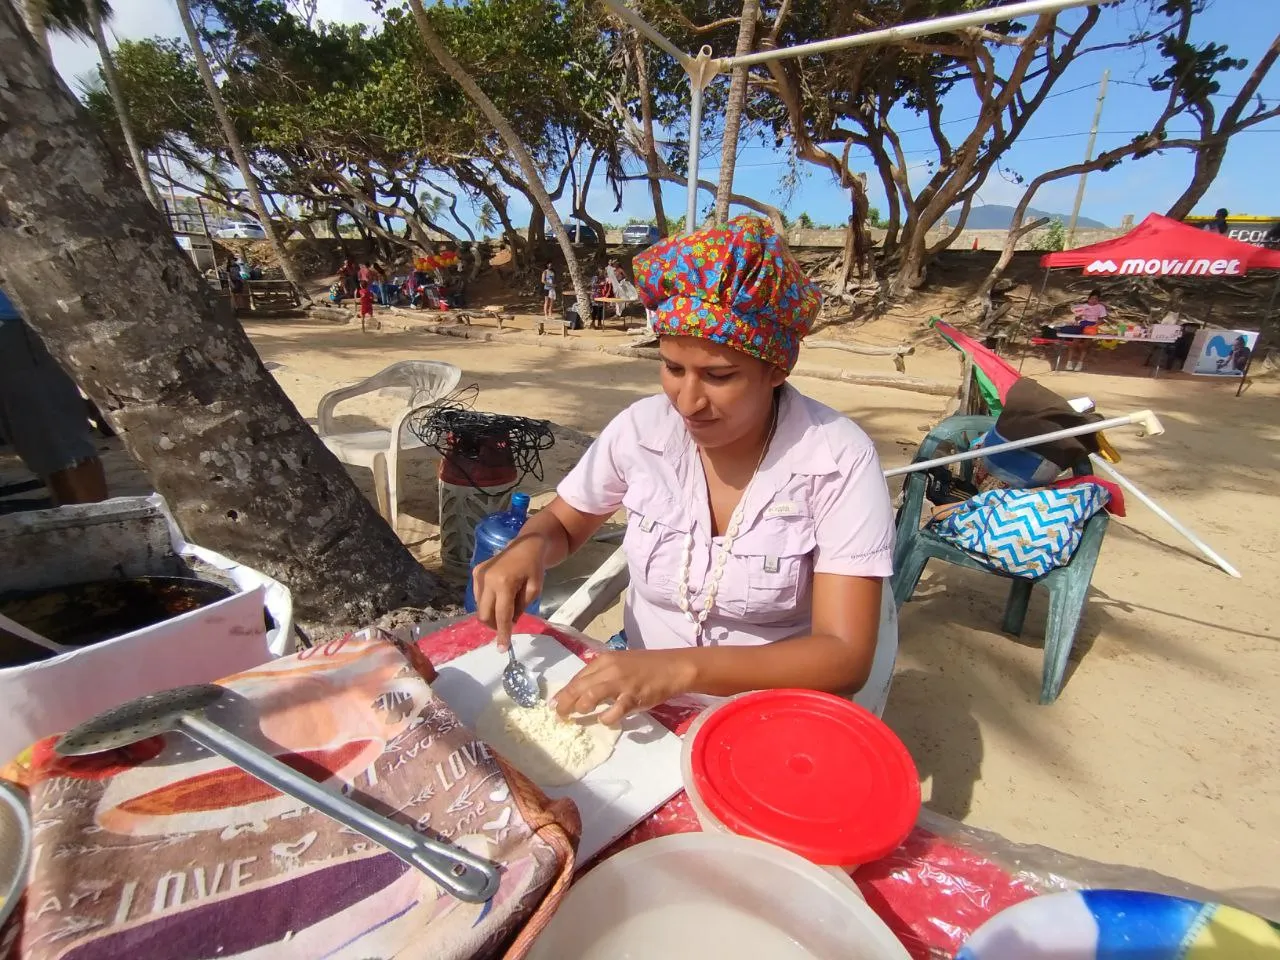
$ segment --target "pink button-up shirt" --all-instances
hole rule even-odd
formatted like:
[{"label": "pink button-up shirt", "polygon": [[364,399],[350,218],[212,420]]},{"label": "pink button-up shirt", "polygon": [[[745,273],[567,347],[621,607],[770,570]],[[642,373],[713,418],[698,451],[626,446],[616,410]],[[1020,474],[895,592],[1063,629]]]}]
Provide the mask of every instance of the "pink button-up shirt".
[{"label": "pink button-up shirt", "polygon": [[[714,606],[704,625],[703,642],[710,645],[754,645],[806,634],[810,629],[813,573],[885,578],[891,574],[894,524],[890,498],[874,446],[865,433],[846,417],[785,385],[783,390],[774,439],[755,479],[745,493],[742,522],[720,582]],[[696,612],[702,608],[703,589],[722,539],[713,537],[706,481],[700,457],[683,421],[663,394],[639,401],[613,419],[556,491],[566,503],[586,513],[600,515],[627,508],[628,526],[624,542],[631,582],[623,612],[629,646],[654,649],[694,645],[696,628],[680,610],[676,601],[684,537],[692,533],[693,545],[689,577],[690,607]]]}]

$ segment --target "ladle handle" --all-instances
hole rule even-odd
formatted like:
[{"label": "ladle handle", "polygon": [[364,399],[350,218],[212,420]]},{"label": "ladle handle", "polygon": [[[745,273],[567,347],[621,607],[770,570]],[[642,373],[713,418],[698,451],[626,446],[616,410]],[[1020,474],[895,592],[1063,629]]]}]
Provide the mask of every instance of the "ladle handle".
[{"label": "ladle handle", "polygon": [[345,797],[334,793],[203,716],[187,713],[180,718],[179,727],[184,734],[286,795],[297,799],[382,846],[427,875],[452,896],[465,902],[482,903],[490,899],[497,890],[500,881],[498,865],[458,847],[430,839],[373,812]]}]

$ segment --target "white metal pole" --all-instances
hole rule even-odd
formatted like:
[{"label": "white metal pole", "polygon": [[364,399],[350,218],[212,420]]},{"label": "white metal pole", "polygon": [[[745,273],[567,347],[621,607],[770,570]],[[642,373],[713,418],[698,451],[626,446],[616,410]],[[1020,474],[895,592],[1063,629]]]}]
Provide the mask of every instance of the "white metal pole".
[{"label": "white metal pole", "polygon": [[[1099,92],[1092,124],[1087,145],[1084,161],[1087,165],[1093,158],[1093,152],[1108,84],[1109,76],[1109,69],[1104,69],[1101,78]],[[1073,247],[1074,235],[1085,192],[1088,171],[1081,173],[1071,214],[1065,233],[1064,249],[1069,249]]]},{"label": "white metal pole", "polygon": [[1065,429],[1023,439],[975,449],[926,461],[921,461],[884,471],[885,478],[926,470],[938,466],[974,459],[995,453],[1035,446],[1054,440],[1096,433],[1102,430],[1133,425],[1140,426],[1145,435],[1158,435],[1163,433],[1163,428],[1155,414],[1150,410],[1143,410],[1123,416]]},{"label": "white metal pole", "polygon": [[691,233],[697,227],[697,210],[700,151],[700,131],[703,103],[703,85],[700,77],[690,71],[689,76],[691,91],[691,110],[688,141],[687,181],[687,196],[685,226],[685,233]]},{"label": "white metal pole", "polygon": [[1188,528],[1104,460],[1096,455],[1090,455],[1091,461],[1127,491],[1132,494],[1189,541],[1207,558],[1232,577],[1240,579],[1242,575],[1238,570],[1213,550]]},{"label": "white metal pole", "polygon": [[690,69],[692,58],[636,13],[619,0],[603,0],[609,10],[629,25],[651,40],[654,44],[677,60],[686,70]]},{"label": "white metal pole", "polygon": [[1024,16],[1058,12],[1070,8],[1095,5],[1104,0],[1025,0],[1023,2],[911,23],[869,32],[755,53],[739,57],[725,58],[719,61],[720,70],[726,72],[735,67],[756,65],[779,59],[809,56],[853,47],[884,43],[1020,18]]}]

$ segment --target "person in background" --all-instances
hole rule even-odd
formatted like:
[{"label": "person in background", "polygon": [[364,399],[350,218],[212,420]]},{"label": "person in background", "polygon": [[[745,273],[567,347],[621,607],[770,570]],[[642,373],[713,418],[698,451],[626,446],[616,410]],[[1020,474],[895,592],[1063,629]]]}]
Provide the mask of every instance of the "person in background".
[{"label": "person in background", "polygon": [[1225,208],[1219,208],[1215,213],[1214,219],[1205,228],[1225,236],[1229,234],[1228,217],[1230,212]]},{"label": "person in background", "polygon": [[361,282],[358,293],[359,309],[359,315],[363,329],[365,320],[373,316],[373,310],[374,296],[372,291],[368,282]]},{"label": "person in background", "polygon": [[544,299],[543,310],[544,318],[552,318],[557,298],[556,285],[556,276],[551,262],[547,262],[541,276],[541,283],[544,290]]},{"label": "person in background", "polygon": [[606,273],[611,289],[611,294],[617,301],[614,305],[615,317],[621,318],[628,300],[635,298],[636,294],[635,287],[627,280],[618,260],[610,259]]},{"label": "person in background", "polygon": [[358,287],[358,268],[354,258],[346,257],[338,270],[338,278],[341,288],[343,297],[349,298],[354,296]]},{"label": "person in background", "polygon": [[[1099,324],[1105,320],[1108,314],[1106,305],[1102,302],[1100,290],[1096,288],[1091,290],[1085,303],[1073,306],[1072,311],[1081,327]],[[1089,340],[1071,340],[1068,347],[1067,366],[1068,371],[1082,371],[1084,361],[1089,349]]]},{"label": "person in background", "polygon": [[99,502],[107,498],[108,490],[104,468],[93,441],[85,403],[77,386],[49,354],[38,335],[28,327],[4,291],[0,289],[0,434],[14,449],[30,471],[43,480],[55,505]]},{"label": "person in background", "polygon": [[598,298],[610,296],[611,286],[603,268],[598,268],[592,280],[590,292],[592,300],[591,309],[591,326],[596,327],[603,327],[605,304],[597,302]]},{"label": "person in background", "polygon": [[375,261],[370,266],[370,287],[376,300],[380,305],[389,306],[389,301],[386,288],[387,282],[387,275],[379,263]]},{"label": "person in background", "polygon": [[630,574],[622,634],[575,676],[553,699],[561,716],[589,713],[607,702],[600,719],[607,724],[688,692],[725,697],[746,691],[794,687],[844,693],[873,710],[883,706],[897,641],[879,641],[885,578],[891,576],[895,516],[875,448],[866,434],[844,415],[800,393],[787,382],[822,299],[767,220],[742,215],[725,224],[657,243],[634,258],[640,300],[654,311],[661,346],[661,393],[639,401],[614,418],[558,488],[555,500],[530,518],[506,550],[474,569],[473,580],[479,619],[496,630],[498,647],[507,648],[516,616],[542,591],[544,573],[583,546],[613,513],[625,506],[629,525],[624,546]]}]

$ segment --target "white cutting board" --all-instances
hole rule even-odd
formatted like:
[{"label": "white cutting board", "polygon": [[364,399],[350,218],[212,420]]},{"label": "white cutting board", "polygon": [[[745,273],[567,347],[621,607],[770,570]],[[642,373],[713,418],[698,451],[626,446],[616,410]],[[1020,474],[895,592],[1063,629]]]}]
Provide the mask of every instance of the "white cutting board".
[{"label": "white cutting board", "polygon": [[[680,739],[644,712],[624,720],[621,736],[610,758],[577,782],[565,787],[544,789],[551,798],[569,797],[577,806],[583,823],[577,863],[581,866],[682,789]],[[440,665],[431,686],[465,725],[474,729],[475,721],[501,689],[501,674],[509,659],[491,643]],[[553,638],[545,635],[516,634],[512,637],[517,656],[545,689],[557,689],[568,681],[586,664]]]}]

